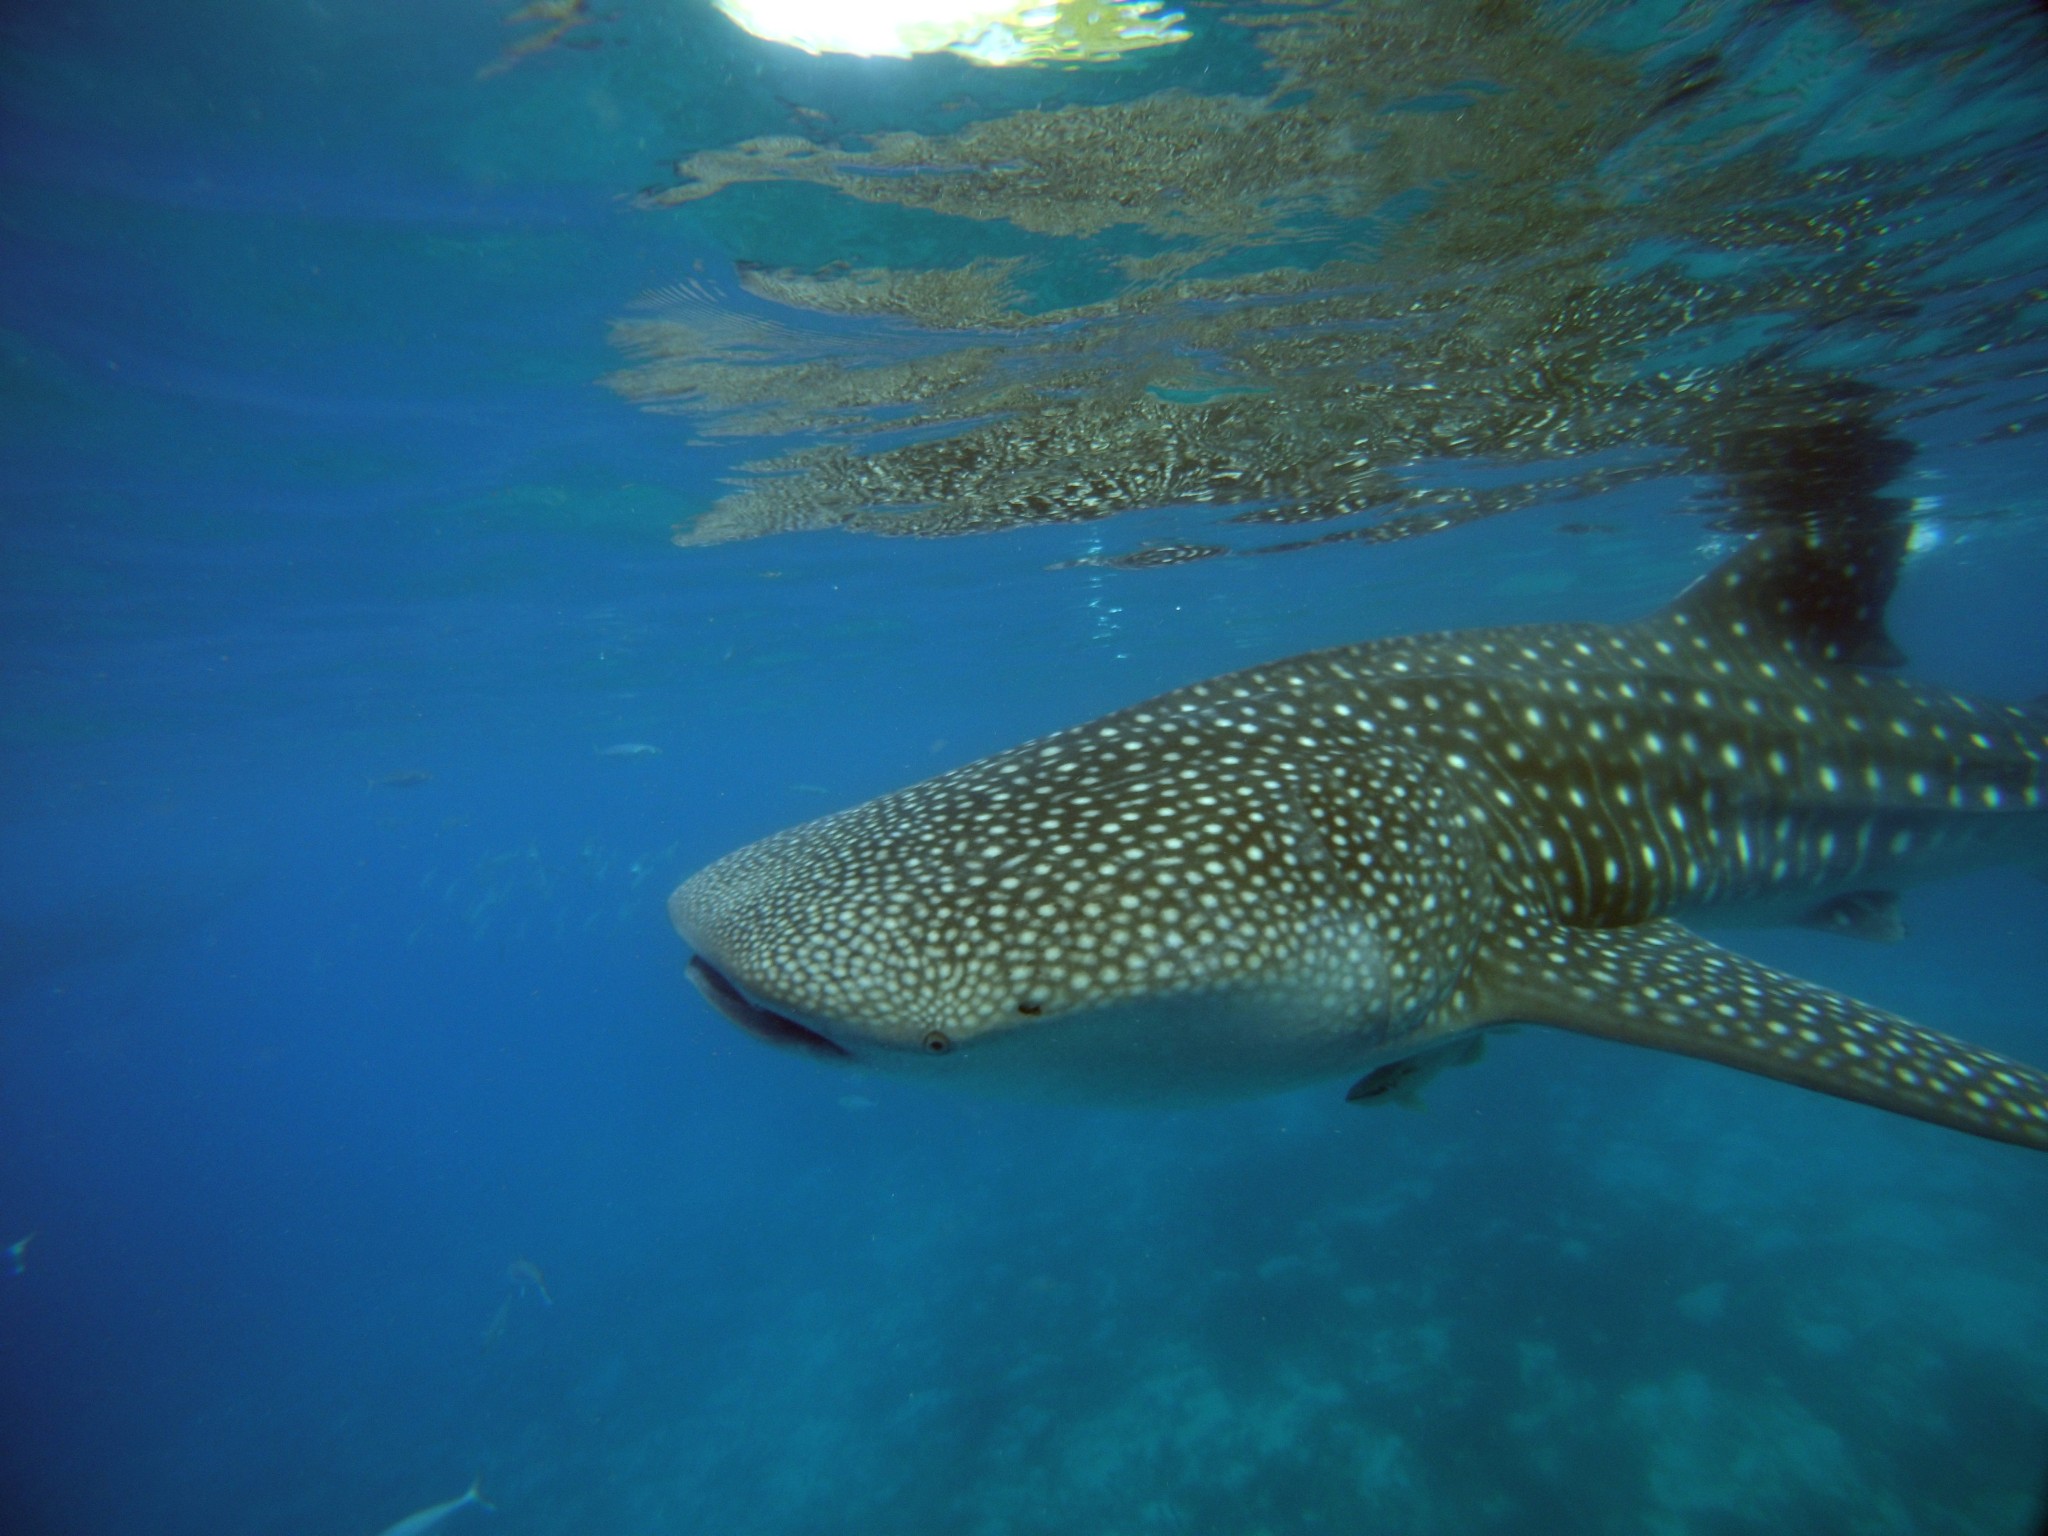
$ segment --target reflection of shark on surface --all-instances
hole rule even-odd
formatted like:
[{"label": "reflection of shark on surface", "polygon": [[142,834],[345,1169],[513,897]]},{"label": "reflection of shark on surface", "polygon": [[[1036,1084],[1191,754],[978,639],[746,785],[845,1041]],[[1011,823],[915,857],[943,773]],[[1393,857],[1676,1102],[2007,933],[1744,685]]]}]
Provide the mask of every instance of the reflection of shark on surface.
[{"label": "reflection of shark on surface", "polygon": [[473,1506],[488,1510],[496,1508],[481,1497],[479,1475],[462,1496],[418,1510],[387,1527],[379,1536],[422,1536],[438,1527],[452,1515],[463,1508]]},{"label": "reflection of shark on surface", "polygon": [[1549,624],[1409,636],[1316,652],[1196,684],[750,845],[696,873],[669,900],[700,990],[755,1035],[820,1056],[1016,1091],[1141,1099],[1240,1095],[1361,1074],[1354,1097],[1399,1099],[1497,1025],[1532,1022],[1705,1059],[2007,1143],[2048,1149],[2048,1075],[1711,945],[1679,921],[1807,922],[1836,932],[1893,937],[1900,886],[2004,862],[2048,865],[2048,709],[1987,703],[1889,674],[1900,659],[1882,625],[1909,531],[1877,489],[1902,463],[1896,442],[1847,434],[1759,433],[1736,487],[1776,523],[1661,611],[1629,625]]},{"label": "reflection of shark on surface", "polygon": [[11,1273],[17,1277],[26,1273],[26,1252],[36,1233],[32,1231],[6,1246],[5,1250]]}]

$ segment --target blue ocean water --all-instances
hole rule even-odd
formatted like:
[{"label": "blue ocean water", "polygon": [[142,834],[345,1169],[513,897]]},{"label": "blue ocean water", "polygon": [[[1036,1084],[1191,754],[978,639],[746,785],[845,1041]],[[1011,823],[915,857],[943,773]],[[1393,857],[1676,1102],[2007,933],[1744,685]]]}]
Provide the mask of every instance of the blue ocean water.
[{"label": "blue ocean water", "polygon": [[[1186,82],[1254,88],[1217,7],[1188,6],[1194,53],[1027,78],[958,60],[821,60],[745,37],[704,5],[633,1],[492,72],[539,24],[488,3],[95,3],[11,9],[0,23],[0,365],[5,374],[0,749],[0,1243],[33,1234],[0,1276],[0,1525],[17,1532],[372,1532],[481,1478],[495,1509],[451,1514],[451,1532],[790,1533],[2025,1532],[2039,1520],[2048,1455],[2048,1159],[1710,1067],[1528,1029],[1431,1085],[1423,1111],[1347,1106],[1340,1087],[1236,1105],[1146,1113],[952,1098],[770,1051],[718,1019],[689,986],[662,901],[685,874],[742,842],[1166,688],[1266,657],[1410,629],[1642,613],[1704,569],[1720,538],[1661,480],[1390,542],[1136,570],[1086,561],[1206,525],[1150,512],[932,540],[818,531],[681,548],[670,541],[758,453],[596,386],[621,363],[607,332],[638,295],[694,279],[741,308],[742,264],[965,260],[943,214],[884,216],[780,186],[745,204],[638,205],[679,157],[787,129],[792,103],[880,129],[965,94],[987,115]],[[2026,332],[1902,419],[1931,532],[1892,610],[1916,673],[1999,697],[2031,696],[2048,680],[2048,537]],[[1886,948],[1798,930],[1743,934],[1746,952],[2029,1061],[2047,1061],[2048,888],[2012,869],[1914,892],[1907,940]],[[2032,221],[1970,234],[1987,307],[2040,320],[2047,217],[2015,181],[2044,127],[2025,77],[1980,113],[1949,219],[2015,195]],[[1958,7],[1970,23],[2042,52],[2036,8]],[[1940,78],[1939,58],[1898,63],[1903,112]],[[1936,320],[1867,343],[1912,358]],[[1796,96],[1803,55],[1771,54]]]}]

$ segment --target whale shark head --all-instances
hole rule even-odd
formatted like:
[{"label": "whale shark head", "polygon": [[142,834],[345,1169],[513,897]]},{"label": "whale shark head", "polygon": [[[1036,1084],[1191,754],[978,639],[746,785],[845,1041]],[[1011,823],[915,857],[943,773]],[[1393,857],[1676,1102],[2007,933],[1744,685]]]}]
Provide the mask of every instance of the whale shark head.
[{"label": "whale shark head", "polygon": [[1234,1096],[1299,1085],[1370,1064],[1396,1030],[1435,1003],[1459,967],[1478,860],[1458,856],[1473,828],[1422,759],[1360,739],[1360,724],[1312,703],[1313,679],[1300,669],[1221,679],[999,755],[745,847],[692,876],[669,899],[672,922],[694,952],[692,979],[726,1016],[763,1039],[818,1055],[1031,1095],[1133,1100]]}]

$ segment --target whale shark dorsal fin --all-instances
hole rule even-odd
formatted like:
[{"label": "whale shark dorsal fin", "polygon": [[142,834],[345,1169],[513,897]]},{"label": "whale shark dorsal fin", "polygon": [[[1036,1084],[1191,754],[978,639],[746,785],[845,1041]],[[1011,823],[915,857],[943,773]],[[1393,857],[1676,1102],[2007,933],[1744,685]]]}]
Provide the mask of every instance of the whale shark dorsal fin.
[{"label": "whale shark dorsal fin", "polygon": [[1911,533],[1904,520],[1872,520],[1810,521],[1765,532],[1694,584],[1648,622],[1684,628],[1717,644],[1735,643],[1738,648],[1775,645],[1809,662],[1888,668],[1904,665],[1905,655],[1885,631],[1884,615]]},{"label": "whale shark dorsal fin", "polygon": [[1712,945],[1674,922],[1662,920],[1606,930],[1537,923],[1494,944],[1475,961],[1474,980],[1481,1005],[1475,1023],[1525,1021],[1692,1056],[2015,1145],[2048,1149],[2048,1075]]}]

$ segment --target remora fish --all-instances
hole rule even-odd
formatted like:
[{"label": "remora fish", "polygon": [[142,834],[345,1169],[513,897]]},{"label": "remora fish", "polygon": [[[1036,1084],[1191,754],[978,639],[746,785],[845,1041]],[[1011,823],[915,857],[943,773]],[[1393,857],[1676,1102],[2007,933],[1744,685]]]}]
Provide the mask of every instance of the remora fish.
[{"label": "remora fish", "polygon": [[473,1505],[488,1509],[495,1508],[481,1497],[480,1477],[473,1480],[468,1490],[460,1497],[429,1506],[398,1520],[383,1531],[380,1536],[425,1536],[458,1510]]},{"label": "remora fish", "polygon": [[1402,637],[1314,653],[1196,684],[750,845],[692,876],[669,899],[698,986],[721,1011],[760,1037],[820,1054],[1021,1090],[1129,1098],[1246,1094],[1363,1072],[1352,1097],[1381,1098],[1476,1053],[1475,1031],[1527,1021],[1702,1058],[1993,1139],[2048,1149],[2048,1076],[1709,944],[1675,919],[1803,921],[1880,936],[1895,928],[1899,886],[2001,861],[2043,862],[2048,712],[1977,701],[1874,669],[1898,661],[1881,621],[1906,541],[1902,524],[1847,518],[1767,531],[1659,613],[1629,625],[1557,624]]}]

